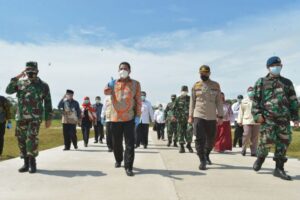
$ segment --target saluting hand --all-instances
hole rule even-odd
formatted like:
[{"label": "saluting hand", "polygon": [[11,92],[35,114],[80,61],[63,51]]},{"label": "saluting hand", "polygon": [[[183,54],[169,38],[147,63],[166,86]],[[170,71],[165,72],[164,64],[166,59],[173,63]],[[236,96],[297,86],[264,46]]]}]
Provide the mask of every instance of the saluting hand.
[{"label": "saluting hand", "polygon": [[18,75],[15,77],[18,79],[22,78],[26,76],[25,70],[23,71]]}]

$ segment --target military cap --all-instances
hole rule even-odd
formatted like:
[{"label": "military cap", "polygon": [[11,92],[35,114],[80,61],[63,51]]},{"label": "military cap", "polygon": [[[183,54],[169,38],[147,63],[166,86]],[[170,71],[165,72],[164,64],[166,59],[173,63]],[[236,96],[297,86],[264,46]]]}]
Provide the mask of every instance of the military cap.
[{"label": "military cap", "polygon": [[66,93],[68,94],[72,94],[73,96],[74,92],[75,91],[68,89],[67,89]]},{"label": "military cap", "polygon": [[174,94],[172,95],[171,96],[172,99],[178,97]]},{"label": "military cap", "polygon": [[267,67],[269,67],[274,64],[281,64],[281,59],[279,57],[275,56],[272,56],[274,57],[270,57],[267,61],[267,65],[266,63]]},{"label": "military cap", "polygon": [[200,65],[199,72],[199,73],[204,72],[209,73],[210,71],[210,67],[207,65],[202,65],[201,67]]},{"label": "military cap", "polygon": [[188,93],[188,86],[182,86],[181,91],[187,91]]},{"label": "military cap", "polygon": [[38,63],[33,61],[30,61],[26,63],[26,71],[36,71],[34,72],[38,71]]}]

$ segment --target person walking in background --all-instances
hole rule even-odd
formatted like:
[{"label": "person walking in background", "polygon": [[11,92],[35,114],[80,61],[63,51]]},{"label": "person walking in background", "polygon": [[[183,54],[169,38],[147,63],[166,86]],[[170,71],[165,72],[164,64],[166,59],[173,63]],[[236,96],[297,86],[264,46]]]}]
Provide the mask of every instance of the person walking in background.
[{"label": "person walking in background", "polygon": [[113,139],[113,149],[116,162],[115,165],[116,168],[120,168],[123,160],[123,137],[125,137],[125,151],[124,155],[125,159],[125,169],[127,176],[134,176],[133,170],[133,166],[135,154],[135,127],[140,123],[142,102],[141,101],[141,87],[139,82],[135,80],[131,79],[130,75],[131,71],[131,65],[127,62],[122,62],[119,66],[119,74],[120,78],[116,80],[111,80],[108,85],[104,90],[105,95],[111,95],[112,103],[111,115]]},{"label": "person walking in background", "polygon": [[178,140],[177,127],[177,122],[174,117],[174,114],[172,110],[173,107],[176,99],[176,95],[172,95],[171,98],[171,102],[168,103],[166,108],[164,112],[166,119],[167,129],[168,139],[168,143],[167,145],[168,147],[172,144],[172,138],[174,143],[173,145],[174,147],[178,147],[177,144]]},{"label": "person walking in background", "polygon": [[232,105],[232,108],[235,120],[235,129],[234,134],[233,147],[236,147],[237,142],[238,143],[239,147],[242,147],[243,132],[244,132],[243,127],[238,124],[237,121],[240,108],[241,103],[243,99],[243,97],[242,95],[238,95],[237,100],[237,102]]},{"label": "person walking in background", "polygon": [[232,150],[232,146],[231,127],[231,122],[234,122],[234,119],[233,112],[229,103],[225,101],[225,97],[224,93],[221,93],[221,97],[223,104],[223,113],[224,111],[223,123],[217,126],[217,133],[215,141],[214,150],[218,152],[223,152],[227,150],[231,151]]},{"label": "person walking in background", "polygon": [[181,95],[176,99],[172,110],[174,114],[174,116],[173,120],[175,120],[179,123],[177,129],[179,138],[180,148],[179,153],[185,153],[185,149],[184,147],[185,143],[187,143],[186,148],[190,151],[188,152],[193,153],[193,150],[191,146],[193,135],[191,132],[187,132],[188,126],[189,107],[190,103],[190,97],[188,94],[188,87],[186,86],[182,86],[181,91]]},{"label": "person walking in background", "polygon": [[104,133],[104,126],[101,121],[101,114],[103,106],[103,104],[101,102],[101,97],[99,96],[98,95],[95,99],[95,104],[93,105],[93,109],[94,109],[96,113],[97,121],[94,125],[95,139],[94,143],[98,143],[98,140],[101,144],[103,143]]},{"label": "person walking in background", "polygon": [[156,124],[157,137],[159,141],[161,139],[163,140],[165,139],[164,135],[165,123],[165,117],[163,108],[162,104],[159,104],[158,109],[155,111],[154,116],[154,120]]},{"label": "person walking in background", "polygon": [[89,97],[85,97],[82,105],[81,120],[81,128],[83,136],[84,144],[85,148],[86,147],[88,146],[90,130],[91,129],[93,125],[97,123],[97,118],[96,113],[94,109],[91,105]]},{"label": "person walking in background", "polygon": [[136,148],[140,146],[140,142],[143,145],[145,149],[147,148],[148,144],[149,126],[150,122],[154,122],[153,114],[153,110],[152,105],[150,101],[146,100],[146,92],[142,91],[141,94],[142,106],[141,111],[142,109],[141,120],[136,129]]},{"label": "person walking in background", "polygon": [[76,126],[80,123],[81,115],[81,110],[78,102],[73,98],[74,96],[74,91],[68,89],[58,105],[58,109],[62,111],[62,123],[63,127],[64,145],[64,149],[62,150],[66,151],[70,150],[71,145],[71,141],[72,142],[75,149],[78,149],[77,140],[76,130]]},{"label": "person walking in background", "polygon": [[260,170],[269,152],[272,145],[275,145],[275,151],[273,160],[276,162],[276,166],[273,175],[285,180],[291,180],[292,178],[288,175],[286,173],[284,169],[284,165],[287,161],[286,153],[292,139],[292,129],[291,131],[290,121],[293,121],[296,128],[299,127],[299,113],[298,115],[299,104],[292,81],[280,75],[283,66],[280,58],[276,56],[267,59],[267,68],[269,72],[267,76],[259,79],[255,84],[252,108],[252,112],[255,122],[261,123],[259,144],[257,151],[257,159],[252,167],[256,171]]},{"label": "person walking in background", "polygon": [[[6,89],[6,93],[10,95],[16,93],[18,100],[17,110],[16,117],[16,132],[15,134],[17,138],[20,151],[21,158],[24,159],[24,164],[19,170],[20,173],[28,172],[31,173],[36,173],[37,169],[36,161],[36,157],[38,156],[39,133],[40,127],[43,117],[45,118],[45,128],[50,128],[53,114],[51,97],[50,90],[48,84],[41,80],[38,76],[39,71],[37,62],[30,61],[26,63],[26,67],[24,71],[17,76],[11,79],[9,84]],[[27,79],[19,80],[24,77],[27,76]]]},{"label": "person walking in background", "polygon": [[11,108],[11,104],[10,104],[9,100],[2,96],[0,96],[0,159],[1,157],[3,152],[4,144],[4,137],[6,128],[8,129],[12,128],[11,118],[12,118]]},{"label": "person walking in background", "polygon": [[101,115],[101,122],[104,126],[105,124],[106,136],[106,141],[108,149],[108,152],[112,152],[113,150],[112,132],[111,112],[112,106],[111,97],[112,96],[108,95],[105,100],[102,110]]},{"label": "person walking in background", "polygon": [[200,160],[199,170],[206,170],[206,164],[212,164],[210,157],[210,153],[213,148],[215,142],[215,138],[216,130],[217,125],[222,125],[224,116],[223,112],[223,102],[221,98],[221,91],[219,83],[211,80],[210,77],[211,74],[210,67],[206,65],[202,65],[199,70],[201,80],[195,83],[192,89],[192,93],[191,97],[189,113],[189,123],[193,123],[194,131],[194,135],[196,135],[195,143],[198,156]]},{"label": "person walking in background", "polygon": [[250,144],[251,156],[256,157],[257,143],[258,143],[259,129],[260,128],[259,124],[254,121],[252,113],[252,106],[254,93],[253,91],[253,87],[249,87],[247,91],[248,97],[245,98],[241,103],[237,122],[239,126],[243,126],[244,131],[243,136],[243,142],[242,151],[241,153],[244,157],[246,154],[246,150],[248,145]]}]

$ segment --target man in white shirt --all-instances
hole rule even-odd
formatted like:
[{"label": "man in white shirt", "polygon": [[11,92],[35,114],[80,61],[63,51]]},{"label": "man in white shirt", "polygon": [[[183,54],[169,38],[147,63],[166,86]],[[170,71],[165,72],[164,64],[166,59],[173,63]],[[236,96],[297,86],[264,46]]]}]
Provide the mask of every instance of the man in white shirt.
[{"label": "man in white shirt", "polygon": [[152,103],[147,100],[146,99],[146,92],[142,91],[141,93],[142,105],[142,109],[141,107],[142,112],[140,124],[137,126],[136,131],[136,148],[140,146],[140,144],[142,144],[146,150],[148,143],[149,125],[152,122],[154,122],[153,113],[153,109],[151,104]]},{"label": "man in white shirt", "polygon": [[164,140],[164,136],[165,122],[165,117],[163,107],[161,104],[158,106],[158,110],[155,111],[154,116],[154,120],[156,124],[157,128],[156,128],[158,139],[159,141],[160,139]]},{"label": "man in white shirt", "polygon": [[112,124],[111,119],[111,108],[112,106],[111,97],[112,96],[108,95],[105,100],[102,110],[101,115],[101,122],[106,128],[106,139],[108,150],[108,152],[112,152],[113,150],[112,133],[111,128]]},{"label": "man in white shirt", "polygon": [[238,95],[237,100],[237,102],[232,105],[232,110],[234,115],[235,121],[235,129],[234,136],[233,147],[236,147],[237,142],[239,145],[239,147],[242,147],[242,141],[243,135],[244,129],[243,131],[243,126],[241,126],[237,123],[238,117],[239,112],[241,103],[243,99],[243,97],[242,95]]}]

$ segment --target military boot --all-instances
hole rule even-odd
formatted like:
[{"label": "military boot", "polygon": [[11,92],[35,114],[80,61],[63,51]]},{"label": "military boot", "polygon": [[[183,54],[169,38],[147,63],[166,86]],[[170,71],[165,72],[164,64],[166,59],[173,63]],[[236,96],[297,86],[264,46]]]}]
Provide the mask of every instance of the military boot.
[{"label": "military boot", "polygon": [[210,155],[209,157],[210,153],[210,151],[206,153],[205,157],[208,165],[212,165],[212,163],[210,159]]},{"label": "military boot", "polygon": [[191,143],[188,143],[186,147],[189,151],[191,153],[193,153],[194,152],[191,146]]},{"label": "military boot", "polygon": [[29,173],[36,173],[37,168],[36,167],[36,161],[35,157],[30,157],[29,160]]},{"label": "military boot", "polygon": [[169,140],[167,146],[170,147],[172,142],[170,141]]},{"label": "military boot", "polygon": [[206,163],[207,165],[205,157],[200,157],[200,161],[199,170],[204,170],[208,169],[206,167]]},{"label": "military boot", "polygon": [[179,153],[185,153],[185,151],[184,144],[180,144],[180,148]]},{"label": "military boot", "polygon": [[277,159],[279,158],[273,160],[277,161],[276,162],[276,167],[273,173],[274,176],[277,177],[278,177],[284,180],[292,180],[291,176],[287,175],[285,171],[284,170],[284,164],[286,161],[286,159]]},{"label": "military boot", "polygon": [[176,147],[178,147],[177,142],[174,141],[174,142],[173,146]]},{"label": "military boot", "polygon": [[28,172],[29,168],[29,159],[30,158],[26,157],[24,159],[24,164],[18,171],[21,173]]},{"label": "military boot", "polygon": [[253,166],[254,171],[258,171],[261,169],[263,162],[264,164],[265,158],[264,157],[258,157]]}]

